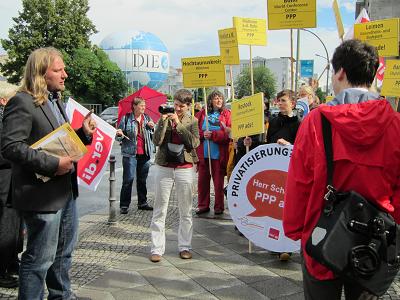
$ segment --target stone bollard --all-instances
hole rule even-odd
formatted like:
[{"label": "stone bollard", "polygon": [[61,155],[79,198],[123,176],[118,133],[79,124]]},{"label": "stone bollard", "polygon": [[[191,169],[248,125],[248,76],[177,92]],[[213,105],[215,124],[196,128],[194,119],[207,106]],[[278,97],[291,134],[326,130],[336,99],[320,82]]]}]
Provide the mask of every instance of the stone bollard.
[{"label": "stone bollard", "polygon": [[110,155],[109,162],[110,166],[110,170],[109,183],[110,181],[109,188],[109,215],[108,224],[111,225],[116,224],[117,210],[116,204],[115,189],[115,164],[116,160],[114,155]]}]

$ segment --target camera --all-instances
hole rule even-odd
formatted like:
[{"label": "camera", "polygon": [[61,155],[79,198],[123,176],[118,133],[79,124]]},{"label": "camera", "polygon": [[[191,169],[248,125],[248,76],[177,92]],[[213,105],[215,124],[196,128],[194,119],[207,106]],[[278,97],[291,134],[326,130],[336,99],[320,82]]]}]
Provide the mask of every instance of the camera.
[{"label": "camera", "polygon": [[175,110],[173,105],[163,105],[159,106],[158,110],[160,114],[164,114],[175,113]]}]

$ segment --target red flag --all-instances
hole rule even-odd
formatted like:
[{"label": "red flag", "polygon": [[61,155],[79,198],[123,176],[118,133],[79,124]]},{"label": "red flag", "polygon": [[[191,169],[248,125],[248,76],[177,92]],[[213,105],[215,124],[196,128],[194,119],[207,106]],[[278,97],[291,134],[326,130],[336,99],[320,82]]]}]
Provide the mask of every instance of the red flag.
[{"label": "red flag", "polygon": [[[365,8],[363,8],[356,20],[354,24],[365,23],[370,21],[370,19],[367,12]],[[349,40],[354,38],[354,25],[352,25],[352,27],[348,30],[343,39],[345,40]]]},{"label": "red flag", "polygon": [[[112,126],[104,121],[96,115],[92,114],[92,118],[97,122],[97,128],[93,136],[91,145],[87,146],[88,150],[87,154],[78,162],[77,175],[78,173],[78,184],[87,188],[90,190],[95,191],[102,178],[107,167],[107,162],[111,153],[112,148],[116,131]],[[90,111],[70,98],[67,103],[66,110],[69,120],[70,118],[71,126],[75,129],[80,128],[85,115]]]},{"label": "red flag", "polygon": [[379,57],[379,66],[377,70],[376,76],[377,84],[378,87],[381,87],[383,83],[384,77],[385,65],[385,61],[383,57]]}]

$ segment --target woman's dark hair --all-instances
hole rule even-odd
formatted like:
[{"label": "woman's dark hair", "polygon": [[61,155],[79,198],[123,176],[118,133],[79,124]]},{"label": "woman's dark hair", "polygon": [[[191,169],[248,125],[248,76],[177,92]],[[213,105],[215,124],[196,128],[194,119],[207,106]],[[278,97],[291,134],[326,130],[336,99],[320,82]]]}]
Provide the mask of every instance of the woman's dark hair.
[{"label": "woman's dark hair", "polygon": [[182,103],[182,104],[191,105],[193,97],[192,93],[189,90],[185,89],[179,89],[174,95],[173,99]]},{"label": "woman's dark hair", "polygon": [[223,101],[222,107],[219,110],[220,112],[224,110],[225,108],[225,101],[224,94],[221,92],[217,90],[214,90],[208,95],[207,100],[207,106],[208,112],[212,112],[213,110],[212,100],[216,97],[221,97]]},{"label": "woman's dark hair", "polygon": [[372,46],[358,40],[349,40],[344,42],[336,48],[331,62],[335,73],[337,73],[342,67],[345,72],[349,83],[354,86],[358,86],[365,85],[370,88],[379,65],[379,60],[377,50]]}]

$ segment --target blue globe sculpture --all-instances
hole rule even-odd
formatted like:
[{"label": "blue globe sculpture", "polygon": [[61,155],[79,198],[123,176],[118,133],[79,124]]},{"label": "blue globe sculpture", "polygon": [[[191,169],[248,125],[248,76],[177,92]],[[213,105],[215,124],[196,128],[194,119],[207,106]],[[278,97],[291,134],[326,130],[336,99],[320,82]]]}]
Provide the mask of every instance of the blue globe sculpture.
[{"label": "blue globe sculpture", "polygon": [[155,35],[151,33],[142,31],[126,31],[113,33],[104,38],[100,44],[100,46],[108,55],[111,61],[115,62],[125,74],[127,80],[130,85],[136,89],[146,86],[156,90],[161,87],[168,77],[169,69],[169,57],[167,48],[161,40]]}]

